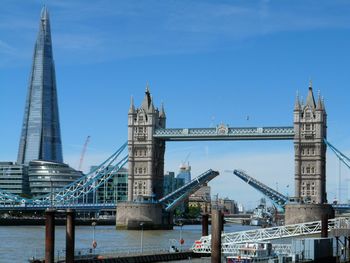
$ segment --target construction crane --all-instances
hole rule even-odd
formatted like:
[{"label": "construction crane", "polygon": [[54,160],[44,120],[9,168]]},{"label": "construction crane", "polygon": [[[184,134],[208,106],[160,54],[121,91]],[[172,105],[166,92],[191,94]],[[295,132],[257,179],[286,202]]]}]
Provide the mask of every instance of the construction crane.
[{"label": "construction crane", "polygon": [[83,146],[83,148],[81,154],[79,163],[78,170],[81,171],[83,162],[84,161],[84,157],[87,149],[87,146],[90,140],[90,136],[87,136],[87,137]]}]

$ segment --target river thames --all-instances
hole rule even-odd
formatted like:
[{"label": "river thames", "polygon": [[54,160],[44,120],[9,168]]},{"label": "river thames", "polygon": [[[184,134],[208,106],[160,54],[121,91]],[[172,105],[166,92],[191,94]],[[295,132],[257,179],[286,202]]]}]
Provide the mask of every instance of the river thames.
[{"label": "river thames", "polygon": [[[0,226],[0,238],[1,242],[0,249],[0,262],[26,262],[34,256],[39,257],[44,257],[45,233],[45,226]],[[114,226],[96,226],[95,231],[95,238],[97,242],[97,249],[103,251],[118,250],[129,252],[135,251],[139,252],[141,248],[141,231],[128,231],[116,230]],[[180,239],[180,231],[184,242],[183,249],[190,247],[194,241],[200,238],[201,234],[201,225],[184,225],[181,232],[180,227],[176,227],[172,230],[143,231],[143,245],[144,251],[154,248],[162,248],[167,249]],[[92,247],[93,231],[92,226],[76,226],[76,242],[75,240],[76,251],[83,249],[88,249]],[[64,255],[65,243],[65,226],[56,226],[56,236],[55,245],[56,257]],[[251,226],[231,225],[225,225],[225,232],[231,232],[251,229]]]}]

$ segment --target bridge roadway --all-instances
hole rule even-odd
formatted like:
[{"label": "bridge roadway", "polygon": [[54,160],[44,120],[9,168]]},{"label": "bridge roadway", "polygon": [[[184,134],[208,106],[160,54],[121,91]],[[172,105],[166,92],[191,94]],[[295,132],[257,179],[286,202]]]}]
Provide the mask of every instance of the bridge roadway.
[{"label": "bridge roadway", "polygon": [[[266,228],[261,228],[252,230],[235,232],[231,233],[226,233],[222,234],[222,252],[226,254],[230,254],[234,253],[237,249],[238,245],[243,243],[250,242],[257,242],[273,240],[278,239],[295,237],[299,236],[316,235],[321,233],[321,221],[316,221],[312,222],[308,222],[299,224],[288,225],[276,227]],[[195,253],[211,253],[211,235],[207,235],[209,236],[204,236],[193,244],[192,249]],[[340,217],[338,218],[328,220],[328,231],[335,229],[350,229],[350,217]]]}]

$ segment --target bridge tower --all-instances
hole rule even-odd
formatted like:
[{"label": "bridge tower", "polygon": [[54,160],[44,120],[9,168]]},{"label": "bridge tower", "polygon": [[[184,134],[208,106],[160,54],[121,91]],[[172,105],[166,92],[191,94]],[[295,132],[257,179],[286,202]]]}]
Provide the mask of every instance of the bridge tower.
[{"label": "bridge tower", "polygon": [[305,104],[301,102],[297,94],[294,111],[294,124],[295,136],[294,140],[295,154],[295,196],[305,202],[317,204],[322,204],[327,202],[326,191],[326,173],[325,169],[326,163],[326,146],[323,139],[326,138],[327,132],[327,116],[324,103],[319,94],[316,104],[314,97],[312,87],[312,82],[310,81],[308,93]]},{"label": "bridge tower", "polygon": [[160,110],[154,107],[153,100],[148,85],[147,85],[144,98],[140,107],[136,109],[132,97],[128,115],[128,153],[129,157],[128,162],[128,202],[119,202],[117,208],[117,215],[116,224],[118,229],[140,229],[140,227],[147,229],[168,229],[172,227],[170,214],[163,213],[161,204],[153,202],[163,197],[164,165],[165,141],[153,137],[154,133],[157,128],[165,128],[166,124],[166,116],[163,103]]},{"label": "bridge tower", "polygon": [[314,98],[311,80],[305,104],[301,101],[297,94],[294,110],[294,129],[295,135],[294,139],[295,157],[295,195],[301,202],[297,204],[293,203],[285,206],[285,224],[293,224],[320,220],[325,217],[330,218],[334,218],[334,211],[331,205],[327,204],[326,187],[326,146],[323,139],[327,137],[327,116],[323,99],[319,95],[316,103]]},{"label": "bridge tower", "polygon": [[160,111],[154,107],[153,101],[150,92],[149,88],[147,85],[144,98],[140,108],[135,109],[134,103],[132,98],[128,116],[128,152],[129,156],[128,179],[128,201],[144,201],[149,202],[161,198],[163,194],[164,162],[165,142],[153,138],[154,131],[158,128],[165,128],[166,121],[166,117],[163,104]]}]

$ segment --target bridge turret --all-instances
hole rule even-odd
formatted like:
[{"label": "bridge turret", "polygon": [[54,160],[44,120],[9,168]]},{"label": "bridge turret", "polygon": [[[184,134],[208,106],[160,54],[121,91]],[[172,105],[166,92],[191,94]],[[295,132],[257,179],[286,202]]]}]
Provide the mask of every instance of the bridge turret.
[{"label": "bridge turret", "polygon": [[164,108],[164,104],[162,101],[161,108],[161,109],[159,113],[159,124],[160,128],[165,128],[166,124],[166,116]]},{"label": "bridge turret", "polygon": [[128,113],[131,114],[135,114],[135,109],[133,96],[131,96],[131,99],[129,111]]},{"label": "bridge turret", "polygon": [[326,148],[322,139],[326,137],[327,126],[326,121],[326,115],[323,103],[319,97],[318,101],[316,105],[313,93],[312,84],[310,81],[308,93],[305,105],[300,105],[300,103],[296,103],[294,110],[294,126],[295,136],[294,140],[295,154],[295,195],[303,201],[320,204],[326,202],[326,194],[325,183],[326,179],[325,174],[325,158]]}]

